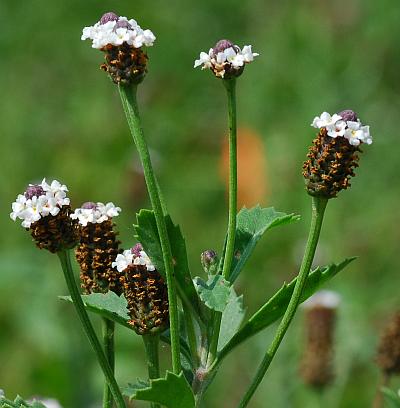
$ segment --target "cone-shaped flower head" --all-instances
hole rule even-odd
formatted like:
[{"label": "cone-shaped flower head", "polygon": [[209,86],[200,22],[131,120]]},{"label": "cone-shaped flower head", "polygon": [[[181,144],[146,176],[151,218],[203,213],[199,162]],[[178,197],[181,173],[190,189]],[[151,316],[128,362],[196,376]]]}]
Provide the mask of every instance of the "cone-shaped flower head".
[{"label": "cone-shaped flower head", "polygon": [[167,287],[164,280],[157,270],[140,244],[133,248],[125,251],[117,256],[113,265],[118,271],[125,275],[122,279],[125,298],[127,299],[129,312],[131,318],[130,323],[139,335],[154,334],[164,330],[168,326],[169,320],[169,308]]},{"label": "cone-shaped flower head", "polygon": [[72,220],[77,220],[78,224],[80,243],[76,250],[76,258],[80,266],[81,271],[80,276],[82,289],[88,294],[96,292],[100,292],[104,293],[110,290],[120,295],[122,293],[121,274],[113,268],[112,263],[120,252],[119,247],[119,241],[115,238],[118,234],[114,228],[113,218],[119,215],[121,209],[110,202],[106,204],[99,202],[85,202],[82,207],[77,209],[70,216]]},{"label": "cone-shaped flower head", "polygon": [[334,330],[336,317],[336,311],[340,301],[340,297],[335,292],[323,290],[318,292],[306,301],[303,306],[306,312],[305,320],[306,338],[305,348],[301,363],[300,371],[304,382],[311,387],[321,388],[330,384],[333,379]]},{"label": "cone-shaped flower head", "polygon": [[76,245],[77,239],[76,223],[71,220],[69,216],[71,211],[69,198],[67,196],[67,187],[54,179],[49,185],[44,178],[40,184],[29,185],[24,193],[19,195],[16,200],[12,205],[12,211],[10,215],[15,222],[18,219],[22,220],[21,226],[29,230],[38,247],[46,249],[54,253],[64,249],[68,249],[72,248]]},{"label": "cone-shaped flower head", "polygon": [[393,316],[384,329],[381,336],[377,354],[377,364],[386,375],[400,375],[400,312],[396,312]]},{"label": "cone-shaped flower head", "polygon": [[354,175],[354,168],[358,167],[358,152],[362,152],[359,147],[362,143],[368,144],[372,143],[369,127],[362,124],[353,110],[346,110],[331,116],[328,112],[323,112],[319,117],[315,117],[311,125],[316,128],[319,128],[319,132],[311,147],[307,156],[308,160],[303,164],[303,175],[306,180],[306,186],[307,190],[310,195],[328,198],[336,197],[339,192],[343,189],[347,189],[350,185],[349,179]]},{"label": "cone-shaped flower head", "polygon": [[135,83],[140,83],[143,79],[147,71],[147,54],[142,50],[143,46],[149,47],[153,45],[156,38],[150,30],[143,30],[134,19],[128,19],[112,12],[108,12],[101,17],[100,21],[92,26],[84,28],[81,39],[84,40],[88,39],[92,40],[92,47],[100,50],[105,53],[105,63],[100,67],[109,74],[114,83],[118,84],[127,85]]},{"label": "cone-shaped flower head", "polygon": [[215,76],[219,78],[228,79],[234,78],[240,76],[244,69],[245,65],[253,61],[255,57],[260,55],[252,52],[252,45],[247,45],[242,48],[225,39],[217,42],[217,44],[207,52],[201,52],[199,59],[195,60],[194,68],[201,66],[202,69],[211,69]]}]

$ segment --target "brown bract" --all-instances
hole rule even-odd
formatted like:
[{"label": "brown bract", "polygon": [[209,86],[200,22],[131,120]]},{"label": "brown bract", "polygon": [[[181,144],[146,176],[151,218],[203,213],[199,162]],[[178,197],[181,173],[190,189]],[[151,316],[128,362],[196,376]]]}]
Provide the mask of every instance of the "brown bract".
[{"label": "brown bract", "polygon": [[48,215],[40,219],[32,224],[29,230],[37,246],[41,249],[46,249],[53,253],[54,253],[64,250],[70,249],[76,246],[78,239],[77,223],[70,218],[71,208],[69,205],[63,205],[58,214],[54,216],[52,215]]},{"label": "brown bract", "polygon": [[383,372],[389,375],[400,374],[400,312],[397,312],[388,323],[383,332],[380,341],[378,348],[377,357],[377,363]]},{"label": "brown bract", "polygon": [[109,44],[101,49],[105,54],[105,62],[99,67],[108,73],[114,83],[124,85],[137,84],[141,82],[147,72],[147,67],[148,55],[140,48],[136,48],[126,43],[121,44],[123,45],[117,46]]},{"label": "brown bract", "polygon": [[86,294],[94,293],[98,292],[105,293],[110,290],[114,292],[119,296],[122,292],[122,286],[120,282],[121,275],[117,270],[112,267],[112,262],[114,262],[117,256],[121,251],[119,248],[119,242],[116,238],[117,234],[114,230],[114,225],[111,220],[107,220],[100,223],[90,223],[86,226],[79,226],[80,234],[80,243],[76,251],[76,258],[80,266],[81,271],[80,275],[82,288]]},{"label": "brown bract", "polygon": [[157,270],[152,271],[148,271],[145,265],[131,265],[124,270],[125,277],[122,279],[124,288],[124,294],[128,304],[128,308],[131,319],[129,322],[133,327],[138,335],[153,334],[164,330],[168,327],[169,321],[169,309],[167,287],[164,280]]},{"label": "brown bract", "polygon": [[334,198],[342,190],[350,187],[350,178],[355,175],[353,169],[359,166],[357,163],[359,159],[357,153],[362,151],[358,147],[351,145],[345,137],[338,137],[335,138],[328,136],[326,128],[322,128],[317,136],[313,141],[313,145],[309,148],[308,159],[303,165],[303,175],[306,181],[306,189],[310,195],[328,198]]}]

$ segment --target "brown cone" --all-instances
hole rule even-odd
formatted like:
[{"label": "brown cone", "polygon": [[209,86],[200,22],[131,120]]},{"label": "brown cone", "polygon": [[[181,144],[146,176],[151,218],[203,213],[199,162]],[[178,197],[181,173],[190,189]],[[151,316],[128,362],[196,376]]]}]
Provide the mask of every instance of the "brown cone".
[{"label": "brown cone", "polygon": [[392,318],[387,325],[383,331],[378,348],[377,355],[377,363],[380,368],[384,372],[389,375],[400,374],[400,312],[397,312]]},{"label": "brown cone", "polygon": [[328,136],[326,128],[322,128],[311,146],[307,155],[308,159],[303,165],[303,175],[306,181],[306,189],[310,195],[328,198],[334,198],[342,190],[350,187],[350,177],[355,176],[353,169],[359,166],[357,163],[358,159],[357,152],[361,152],[359,147],[351,145],[345,137],[338,137],[335,138]]},{"label": "brown cone", "polygon": [[306,345],[300,368],[301,376],[304,382],[311,387],[321,388],[330,384],[333,379],[333,340],[336,310],[318,305],[307,310],[306,315],[306,326],[307,334]]},{"label": "brown cone", "polygon": [[123,279],[124,293],[128,303],[128,307],[131,318],[130,322],[137,334],[142,335],[151,333],[154,334],[163,330],[168,327],[169,321],[169,309],[167,287],[162,277],[157,270],[153,271],[148,271],[145,265],[130,265],[124,270],[125,275]]},{"label": "brown cone", "polygon": [[114,225],[111,220],[107,220],[100,223],[90,223],[86,226],[80,226],[80,243],[76,251],[76,258],[80,266],[81,272],[80,276],[81,280],[81,286],[86,294],[94,293],[98,292],[105,293],[110,290],[119,295],[122,293],[122,286],[120,282],[120,273],[112,267],[112,263],[120,252],[119,247],[119,242],[116,238],[117,234],[113,229]]},{"label": "brown cone", "polygon": [[71,208],[69,205],[63,205],[56,216],[50,215],[41,218],[37,221],[33,223],[29,229],[32,236],[37,246],[41,249],[46,249],[53,253],[75,247],[78,241],[78,234],[76,222],[70,218]]},{"label": "brown cone", "polygon": [[135,48],[124,42],[121,46],[115,46],[110,44],[100,50],[105,51],[105,62],[99,67],[109,74],[114,83],[124,85],[137,84],[141,82],[147,72],[147,67],[148,55],[140,48]]}]

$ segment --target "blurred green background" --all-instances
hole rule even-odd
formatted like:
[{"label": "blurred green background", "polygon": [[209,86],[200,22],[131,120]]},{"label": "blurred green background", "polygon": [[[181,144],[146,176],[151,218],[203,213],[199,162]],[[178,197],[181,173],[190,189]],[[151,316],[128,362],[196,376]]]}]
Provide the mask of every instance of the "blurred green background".
[{"label": "blurred green background", "polygon": [[[249,174],[268,191],[262,202],[283,211],[302,214],[302,222],[270,232],[261,242],[238,282],[238,292],[244,292],[248,313],[254,312],[284,281],[295,275],[308,229],[310,200],[304,190],[300,168],[315,132],[309,125],[314,116],[325,110],[332,112],[352,107],[366,124],[370,124],[375,144],[365,147],[353,186],[329,204],[317,256],[320,265],[355,255],[360,257],[328,285],[342,295],[337,334],[337,380],[320,402],[302,383],[297,372],[304,338],[303,315],[300,311],[272,366],[250,407],[370,407],[379,377],[374,361],[379,332],[400,302],[398,281],[400,162],[396,121],[400,111],[400,4],[398,0],[276,1],[269,0],[195,1],[96,1],[0,0],[0,86],[2,98],[0,113],[1,150],[0,343],[0,387],[10,396],[44,395],[58,398],[65,408],[98,407],[103,380],[71,306],[56,299],[67,292],[56,257],[35,249],[27,232],[9,219],[10,204],[29,182],[56,178],[69,185],[71,201],[77,206],[84,201],[112,201],[124,208],[121,216],[116,220],[125,248],[134,242],[131,225],[138,209],[149,206],[137,157],[120,104],[116,88],[98,68],[103,55],[80,40],[81,28],[94,23],[105,11],[114,10],[123,15],[136,18],[143,28],[152,28],[158,40],[150,52],[149,73],[139,93],[144,126],[171,216],[181,225],[186,236],[193,276],[200,274],[199,254],[207,248],[221,249],[227,219],[225,188],[220,169],[222,144],[226,127],[225,95],[221,84],[208,72],[192,69],[194,59],[221,38],[229,38],[240,45],[250,44],[261,54],[238,81],[238,123],[261,138],[266,165],[260,174]],[[208,394],[207,407],[235,407],[249,383],[274,332],[269,329],[239,348],[236,355],[226,360]],[[122,384],[146,376],[141,339],[121,328],[117,333],[117,376]],[[246,162],[240,162],[238,172],[246,172]]]}]

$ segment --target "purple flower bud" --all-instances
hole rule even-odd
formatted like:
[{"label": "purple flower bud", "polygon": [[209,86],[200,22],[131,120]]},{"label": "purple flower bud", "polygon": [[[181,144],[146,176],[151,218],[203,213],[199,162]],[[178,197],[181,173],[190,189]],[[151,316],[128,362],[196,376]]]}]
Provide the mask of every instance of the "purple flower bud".
[{"label": "purple flower bud", "polygon": [[104,25],[105,24],[110,21],[118,21],[119,17],[118,15],[113,12],[107,12],[102,16],[100,20],[100,24]]},{"label": "purple flower bud", "polygon": [[85,202],[85,203],[81,205],[83,206],[80,208],[85,209],[95,209],[97,208],[97,204],[93,202]]},{"label": "purple flower bud", "polygon": [[44,195],[45,193],[41,185],[36,184],[34,185],[29,185],[26,190],[24,194],[27,199],[33,199],[31,198],[35,196],[38,197]]},{"label": "purple flower bud", "polygon": [[138,243],[131,249],[131,253],[137,257],[140,257],[140,252],[143,251],[143,248],[141,244],[139,243]]},{"label": "purple flower bud", "polygon": [[236,49],[237,45],[236,47],[231,41],[225,39],[221,39],[223,40],[218,41],[214,47],[213,50],[214,54],[216,55],[221,52],[222,52],[227,49],[232,47],[232,48]]},{"label": "purple flower bud", "polygon": [[339,111],[338,115],[341,116],[343,121],[348,122],[346,121],[351,121],[356,122],[358,119],[358,115],[352,110],[344,110],[340,112]]},{"label": "purple flower bud", "polygon": [[201,263],[205,272],[208,274],[214,274],[218,271],[217,270],[219,259],[217,253],[213,250],[205,250],[201,255]]},{"label": "purple flower bud", "polygon": [[128,21],[124,20],[119,20],[114,27],[114,31],[115,31],[119,28],[123,28],[132,29],[132,27],[129,23]]}]

